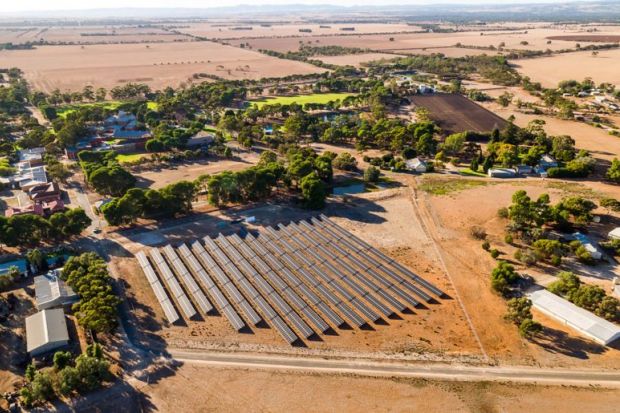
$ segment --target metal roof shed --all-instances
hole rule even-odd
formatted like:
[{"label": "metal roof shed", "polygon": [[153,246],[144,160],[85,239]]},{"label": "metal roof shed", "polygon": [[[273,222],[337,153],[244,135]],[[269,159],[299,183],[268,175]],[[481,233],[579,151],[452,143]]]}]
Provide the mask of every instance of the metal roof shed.
[{"label": "metal roof shed", "polygon": [[64,346],[68,344],[69,340],[69,336],[64,311],[61,309],[47,309],[39,312],[31,316],[26,318],[27,351],[33,356],[37,356]]},{"label": "metal roof shed", "polygon": [[62,269],[56,269],[58,270],[53,270],[44,275],[34,277],[36,302],[38,310],[42,310],[74,303],[78,301],[78,296],[64,281],[59,278],[59,274]]},{"label": "metal roof shed", "polygon": [[538,290],[528,295],[534,307],[544,313],[560,321],[583,334],[604,345],[608,345],[620,337],[620,327],[579,307],[560,297],[546,290]]}]

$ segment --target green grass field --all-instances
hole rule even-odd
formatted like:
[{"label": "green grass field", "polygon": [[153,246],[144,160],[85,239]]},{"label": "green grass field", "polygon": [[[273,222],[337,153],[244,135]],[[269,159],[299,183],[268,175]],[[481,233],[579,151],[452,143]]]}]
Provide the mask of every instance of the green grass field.
[{"label": "green grass field", "polygon": [[342,100],[350,96],[355,96],[351,93],[319,93],[315,94],[290,96],[284,96],[268,98],[261,100],[252,101],[259,109],[265,105],[271,105],[275,104],[288,105],[295,103],[302,105],[309,103],[325,104],[331,101]]},{"label": "green grass field", "polygon": [[97,106],[102,107],[105,109],[114,110],[118,108],[124,102],[116,101],[107,101],[105,102],[84,103],[76,104],[72,104],[59,106],[56,110],[58,117],[65,118],[69,114],[74,112],[83,107],[93,107]]},{"label": "green grass field", "polygon": [[117,157],[118,162],[122,164],[124,163],[128,163],[136,161],[145,157],[151,156],[149,154],[145,153],[139,153],[137,154],[119,154]]}]

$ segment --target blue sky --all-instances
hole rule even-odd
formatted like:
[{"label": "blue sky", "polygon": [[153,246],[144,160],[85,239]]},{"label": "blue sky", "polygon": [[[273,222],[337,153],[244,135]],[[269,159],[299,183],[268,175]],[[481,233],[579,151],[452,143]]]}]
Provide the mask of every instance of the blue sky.
[{"label": "blue sky", "polygon": [[[173,1],[155,0],[21,0],[17,1],[5,0],[0,0],[0,12],[55,10],[70,10],[106,8],[147,7],[155,8],[160,7],[170,7],[174,8],[193,7],[199,8],[229,6],[240,4],[335,4],[331,0],[209,0],[177,0]],[[564,0],[338,0],[336,4],[343,5],[420,4],[457,3],[462,4],[466,3],[477,4],[528,3],[541,3],[560,2]]]}]

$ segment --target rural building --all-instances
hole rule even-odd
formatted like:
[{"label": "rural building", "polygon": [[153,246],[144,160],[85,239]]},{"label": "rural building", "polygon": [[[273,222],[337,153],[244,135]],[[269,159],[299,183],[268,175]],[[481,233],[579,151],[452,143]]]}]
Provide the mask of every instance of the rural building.
[{"label": "rural building", "polygon": [[18,151],[19,162],[28,162],[32,166],[38,166],[43,165],[43,154],[45,153],[45,149],[41,147],[37,148],[34,148],[23,150]]},{"label": "rural building", "polygon": [[534,172],[534,168],[532,166],[526,165],[518,165],[516,168],[516,170],[517,174],[522,175],[532,174]]},{"label": "rural building", "polygon": [[21,207],[9,207],[5,212],[5,217],[10,217],[16,215],[23,215],[32,214],[42,216],[48,216],[56,212],[64,210],[65,206],[63,200],[53,200],[49,202],[39,202],[31,204]]},{"label": "rural building", "polygon": [[61,199],[61,193],[59,185],[55,182],[51,182],[31,187],[26,191],[29,197],[32,201],[39,202],[47,202]]},{"label": "rural building", "polygon": [[558,167],[558,162],[551,156],[547,154],[541,156],[540,160],[538,165],[541,169],[546,170],[550,168]]},{"label": "rural building", "polygon": [[57,307],[61,307],[65,305],[75,303],[78,299],[77,294],[61,279],[59,277],[62,268],[53,270],[44,275],[34,277],[36,305],[39,310],[43,310]]},{"label": "rural building", "polygon": [[117,115],[113,115],[104,120],[104,130],[102,134],[105,138],[124,139],[143,139],[150,135],[149,131],[142,129],[139,124],[135,115],[124,111],[119,111]]},{"label": "rural building", "polygon": [[608,238],[611,239],[620,239],[620,227],[617,227],[608,233]]},{"label": "rural building", "polygon": [[204,146],[213,143],[214,139],[214,135],[211,132],[201,131],[196,134],[187,140],[186,146],[191,147]]},{"label": "rural building", "polygon": [[516,177],[517,173],[515,169],[507,168],[490,168],[487,173],[489,177],[500,178],[512,178]]},{"label": "rural building", "polygon": [[577,233],[572,234],[572,237],[580,242],[591,255],[595,259],[602,259],[602,253],[587,236],[579,232],[575,232]]},{"label": "rural building", "polygon": [[31,356],[37,356],[65,346],[69,343],[69,336],[64,311],[63,309],[47,309],[26,318],[26,328],[27,350]]},{"label": "rural building", "polygon": [[428,166],[426,162],[416,157],[417,158],[410,159],[406,161],[406,165],[409,170],[414,171],[419,173],[423,173],[427,171]]},{"label": "rural building", "polygon": [[543,289],[529,294],[529,297],[534,307],[540,311],[560,321],[570,327],[591,338],[601,344],[608,345],[620,337],[620,327],[573,304],[563,298]]},{"label": "rural building", "polygon": [[423,94],[431,94],[435,93],[435,91],[434,87],[423,84],[422,84],[418,86],[418,93]]}]

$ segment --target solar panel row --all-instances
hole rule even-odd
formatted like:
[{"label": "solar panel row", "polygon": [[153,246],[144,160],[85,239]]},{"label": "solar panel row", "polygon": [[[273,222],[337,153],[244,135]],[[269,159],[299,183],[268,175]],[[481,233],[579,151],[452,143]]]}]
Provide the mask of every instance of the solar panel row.
[{"label": "solar panel row", "polygon": [[[271,265],[272,270],[268,271],[266,275],[273,285],[278,285],[281,291],[293,306],[298,311],[305,315],[321,332],[327,331],[330,327],[295,291],[293,288],[298,288],[301,282],[294,274],[280,263],[269,251],[265,251],[266,254],[261,257],[255,255],[254,261],[259,263],[263,259]],[[240,237],[235,235],[231,238],[240,245],[255,247],[259,243],[250,233],[246,238],[247,245]],[[289,283],[286,283],[281,276]],[[259,248],[255,249],[258,253]],[[314,296],[317,300],[319,298]]]},{"label": "solar panel row", "polygon": [[245,323],[243,321],[217,286],[186,245],[183,244],[178,247],[178,251],[194,273],[207,290],[216,305],[228,320],[235,330],[240,331],[245,327]]},{"label": "solar panel row", "polygon": [[185,285],[186,289],[194,299],[194,301],[198,306],[202,312],[206,314],[214,309],[213,307],[205,295],[191,275],[184,263],[181,260],[172,246],[168,245],[163,248],[163,251],[177,274]]},{"label": "solar panel row", "polygon": [[[326,261],[312,249],[307,247],[292,236],[284,225],[279,225],[280,231],[284,236],[280,238],[281,244],[290,247],[296,256],[303,256],[305,261],[309,268],[313,269],[314,273],[326,283],[330,288],[334,290],[343,297],[360,312],[373,322],[379,320],[380,316],[370,309],[362,302],[358,300],[339,283],[343,282],[348,285],[347,281],[340,278],[338,274],[335,274],[338,279],[333,278],[328,273],[315,267],[320,265]],[[361,325],[358,321],[353,324],[360,326],[366,323],[365,320]]]},{"label": "solar panel row", "polygon": [[442,291],[427,281],[412,272],[400,264],[398,262],[382,253],[375,248],[371,246],[352,234],[343,229],[329,219],[325,215],[321,214],[320,217],[322,221],[329,225],[337,231],[348,236],[352,240],[372,254],[376,257],[387,262],[390,265],[397,269],[402,274],[409,277],[433,293],[440,297],[444,295],[443,291]]},{"label": "solar panel row", "polygon": [[[256,289],[236,267],[216,242],[209,237],[205,237],[205,246],[219,261],[226,269],[226,271],[233,275],[244,292],[256,305],[260,309],[267,321],[271,322],[286,341],[291,344],[299,339],[287,324],[286,325],[277,313],[273,309],[269,303],[262,297]],[[247,302],[244,305],[250,306]]]},{"label": "solar panel row", "polygon": [[[305,284],[297,277],[292,273],[293,277],[288,276],[289,282],[294,288],[297,288],[310,303],[315,306],[334,324],[339,327],[344,324],[344,320],[335,312],[317,295]],[[310,285],[315,288],[319,281],[314,277],[305,269],[298,264],[289,254],[281,250],[282,254],[279,258],[284,260],[292,271],[296,274],[298,274]],[[253,239],[252,245],[258,251],[262,248],[265,254],[270,253],[263,247],[266,246],[273,251],[277,245],[274,239],[267,234],[263,234],[257,239]],[[330,291],[326,289],[320,294],[334,305],[342,302]],[[362,326],[365,322],[361,320]]]},{"label": "solar panel row", "polygon": [[171,292],[183,312],[188,319],[194,317],[197,313],[187,296],[180,286],[178,281],[172,272],[158,249],[152,247],[150,254],[156,266],[163,278],[168,288]]},{"label": "solar panel row", "polygon": [[213,275],[220,285],[222,289],[226,292],[233,303],[242,310],[246,317],[246,319],[253,325],[259,324],[262,319],[256,312],[247,302],[246,298],[243,296],[235,285],[226,274],[198,241],[194,241],[192,244],[192,249],[196,255],[202,262],[205,266],[208,272]]},{"label": "solar panel row", "polygon": [[180,318],[176,310],[172,304],[148,259],[144,252],[140,251],[135,255],[150,285],[164,312],[164,314],[170,323],[175,323]]},{"label": "solar panel row", "polygon": [[[234,257],[238,266],[240,266],[246,275],[252,278],[261,291],[274,305],[281,313],[283,317],[289,321],[306,339],[316,333],[312,330],[308,325],[267,281],[263,276],[267,276],[273,284],[277,286],[284,295],[289,287],[267,267],[268,271],[263,274],[259,274],[246,259],[245,257],[238,252],[232,242],[224,236],[220,235],[217,240],[229,256]],[[264,264],[261,258],[254,256],[254,263],[260,262]]]}]

